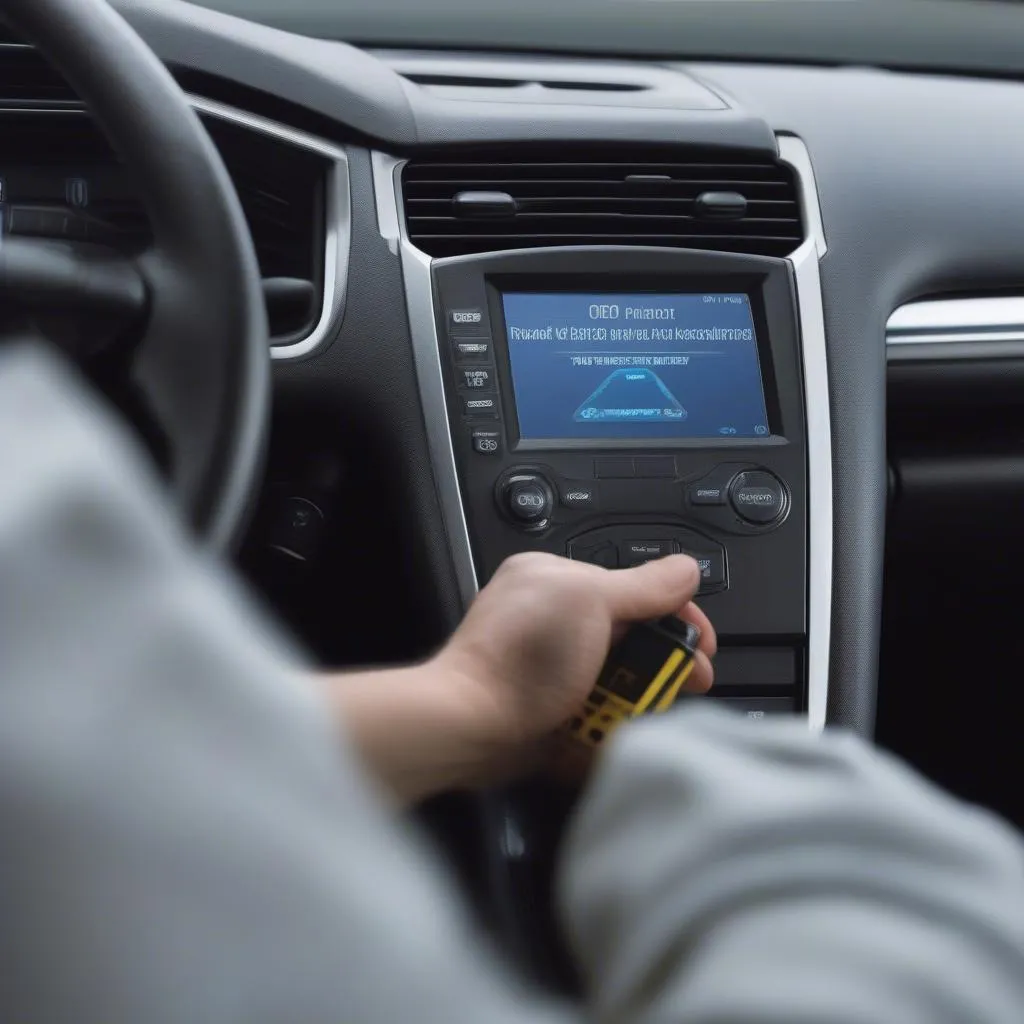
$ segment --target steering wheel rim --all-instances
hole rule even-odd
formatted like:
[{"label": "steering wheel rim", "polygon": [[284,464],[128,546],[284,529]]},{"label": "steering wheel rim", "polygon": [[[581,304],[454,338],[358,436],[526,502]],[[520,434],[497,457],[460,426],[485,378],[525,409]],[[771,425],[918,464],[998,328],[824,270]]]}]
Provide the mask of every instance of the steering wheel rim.
[{"label": "steering wheel rim", "polygon": [[[128,170],[148,211],[155,243],[124,274],[129,278],[128,294],[144,292],[130,281],[136,272],[145,286],[141,336],[134,349],[132,373],[167,438],[171,450],[170,487],[177,504],[200,540],[216,551],[230,550],[245,524],[263,465],[270,410],[270,361],[268,331],[259,270],[249,229],[231,180],[219,154],[176,82],[152,51],[106,0],[0,0],[0,12],[13,30],[43,53],[77,91]],[[0,291],[19,247],[40,263],[34,243],[0,241]],[[95,268],[84,264],[82,277],[92,276]]]}]

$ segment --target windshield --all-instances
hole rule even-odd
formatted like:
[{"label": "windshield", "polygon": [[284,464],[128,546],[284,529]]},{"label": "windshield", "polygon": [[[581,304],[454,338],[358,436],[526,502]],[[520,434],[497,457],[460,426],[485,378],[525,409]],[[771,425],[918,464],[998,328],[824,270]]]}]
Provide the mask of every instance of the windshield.
[{"label": "windshield", "polygon": [[780,61],[864,65],[1024,75],[1024,4],[987,0],[193,0],[203,6],[301,34],[378,47],[465,48],[528,52],[579,53],[601,56]]}]

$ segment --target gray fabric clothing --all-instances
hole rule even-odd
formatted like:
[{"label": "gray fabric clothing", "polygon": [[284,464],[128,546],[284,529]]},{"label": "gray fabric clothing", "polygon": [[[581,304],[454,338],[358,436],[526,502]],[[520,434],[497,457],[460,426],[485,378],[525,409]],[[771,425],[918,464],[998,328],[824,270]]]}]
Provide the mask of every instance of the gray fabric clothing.
[{"label": "gray fabric clothing", "polygon": [[612,746],[573,825],[560,877],[561,913],[589,985],[586,1006],[558,1006],[512,977],[473,931],[456,892],[416,838],[375,794],[301,670],[302,660],[261,616],[229,574],[186,545],[139,456],[67,373],[37,351],[0,353],[0,1020],[30,1024],[375,1024],[527,1024],[597,1021],[755,1024],[1019,1022],[1024,1019],[1024,859],[1016,836],[988,815],[959,805],[852,738],[813,739],[798,722],[756,725],[705,708],[672,715],[625,730]]}]

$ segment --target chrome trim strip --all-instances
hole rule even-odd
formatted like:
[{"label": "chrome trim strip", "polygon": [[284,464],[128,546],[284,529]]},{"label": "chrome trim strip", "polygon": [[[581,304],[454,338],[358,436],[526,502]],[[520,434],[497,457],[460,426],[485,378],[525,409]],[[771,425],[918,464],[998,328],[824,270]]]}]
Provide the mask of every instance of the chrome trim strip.
[{"label": "chrome trim strip", "polygon": [[412,245],[406,235],[402,207],[401,171],[406,161],[375,151],[372,155],[373,177],[379,229],[382,236],[401,258],[413,351],[433,470],[450,550],[463,603],[467,606],[479,590],[450,430],[435,312],[430,258]]},{"label": "chrome trim strip", "polygon": [[805,143],[794,136],[778,136],[780,158],[794,168],[799,179],[803,209],[809,236],[788,259],[793,266],[800,323],[807,423],[809,564],[808,583],[808,714],[810,729],[821,732],[826,725],[829,683],[833,577],[833,468],[828,363],[819,262],[827,250],[813,170]]},{"label": "chrome trim strip", "polygon": [[[1024,296],[996,296],[959,299],[928,300],[910,303],[897,309],[889,319],[886,329],[886,346],[941,345],[1024,342]],[[972,358],[971,352],[950,354],[943,358]]]},{"label": "chrome trim strip", "polygon": [[196,111],[268,136],[317,154],[330,161],[325,192],[325,245],[323,298],[320,318],[309,335],[295,342],[269,348],[273,360],[290,360],[307,356],[317,350],[333,335],[343,316],[348,281],[351,235],[351,205],[348,158],[344,149],[329,142],[262,117],[203,97],[188,95],[189,102]]}]

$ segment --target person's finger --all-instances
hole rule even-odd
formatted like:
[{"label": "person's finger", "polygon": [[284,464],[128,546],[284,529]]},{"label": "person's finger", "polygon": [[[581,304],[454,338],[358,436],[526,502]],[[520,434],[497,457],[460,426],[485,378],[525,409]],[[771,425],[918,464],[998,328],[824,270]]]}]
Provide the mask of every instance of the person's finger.
[{"label": "person's finger", "polygon": [[690,601],[682,610],[677,612],[678,617],[694,625],[699,629],[701,634],[699,648],[712,660],[717,653],[717,635],[713,625],[708,617],[699,606]]},{"label": "person's finger", "polygon": [[694,667],[683,687],[683,691],[692,694],[703,694],[708,692],[712,687],[714,679],[714,672],[712,664],[707,654],[701,649],[696,654]]},{"label": "person's finger", "polygon": [[696,562],[687,555],[675,555],[649,562],[635,568],[605,573],[597,580],[614,619],[628,622],[648,620],[675,613],[689,603],[699,587],[700,575]]}]

